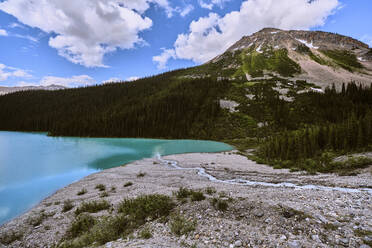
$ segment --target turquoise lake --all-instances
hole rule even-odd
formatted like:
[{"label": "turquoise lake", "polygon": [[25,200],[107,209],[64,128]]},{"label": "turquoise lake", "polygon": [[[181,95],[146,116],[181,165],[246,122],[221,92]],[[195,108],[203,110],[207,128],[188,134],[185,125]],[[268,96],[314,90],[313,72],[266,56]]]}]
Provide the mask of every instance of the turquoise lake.
[{"label": "turquoise lake", "polygon": [[188,140],[131,139],[121,138],[87,138],[65,137],[50,137],[43,133],[4,132],[0,132],[0,224],[4,223],[26,211],[46,197],[61,188],[88,175],[101,170],[118,166],[139,159],[151,157],[157,154],[165,155],[196,152],[216,152],[229,150],[233,148],[227,144],[210,141]]}]

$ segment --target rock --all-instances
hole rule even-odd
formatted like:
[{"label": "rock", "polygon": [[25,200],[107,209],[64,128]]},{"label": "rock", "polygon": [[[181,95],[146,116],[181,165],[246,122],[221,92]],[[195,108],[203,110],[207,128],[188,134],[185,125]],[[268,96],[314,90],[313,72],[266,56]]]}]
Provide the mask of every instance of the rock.
[{"label": "rock", "polygon": [[322,242],[319,237],[318,235],[311,235],[312,240],[313,240],[319,243],[323,243]]},{"label": "rock", "polygon": [[371,247],[365,244],[363,244],[358,248],[371,248]]},{"label": "rock", "polygon": [[284,241],[288,238],[284,235],[281,235],[279,239],[282,241]]},{"label": "rock", "polygon": [[234,244],[235,247],[241,247],[242,245],[242,241],[241,240],[237,240]]},{"label": "rock", "polygon": [[111,248],[112,246],[112,242],[108,242],[110,243],[106,243],[105,247],[107,248]]},{"label": "rock", "polygon": [[259,218],[263,217],[264,216],[264,212],[261,210],[257,210],[253,212],[253,215]]},{"label": "rock", "polygon": [[328,220],[323,216],[319,214],[315,214],[314,217],[315,217],[323,223],[328,223]]},{"label": "rock", "polygon": [[230,248],[234,248],[234,244],[230,244],[229,247]]},{"label": "rock", "polygon": [[291,241],[289,241],[288,244],[289,248],[301,248],[302,246],[300,242],[301,241],[295,240]]},{"label": "rock", "polygon": [[349,244],[349,239],[345,238],[341,238],[340,240],[339,238],[339,244],[347,247]]},{"label": "rock", "polygon": [[195,237],[195,239],[199,239],[200,235],[198,234],[196,234]]}]

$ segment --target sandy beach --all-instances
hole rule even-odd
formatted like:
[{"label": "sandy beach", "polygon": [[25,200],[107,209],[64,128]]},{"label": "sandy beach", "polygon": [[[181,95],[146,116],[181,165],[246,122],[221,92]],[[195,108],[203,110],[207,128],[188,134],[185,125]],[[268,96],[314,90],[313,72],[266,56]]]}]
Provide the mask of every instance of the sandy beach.
[{"label": "sandy beach", "polygon": [[[172,233],[168,224],[157,220],[146,223],[146,228],[151,229],[152,237],[148,239],[140,238],[141,227],[129,237],[108,242],[102,247],[355,247],[368,248],[372,241],[372,167],[365,169],[358,175],[342,177],[332,174],[309,175],[304,172],[292,173],[284,169],[277,170],[265,165],[260,165],[232,151],[219,153],[200,153],[173,155],[160,158],[145,159],[90,175],[58,191],[21,216],[0,227],[0,237],[6,234],[13,234],[18,237],[4,247],[51,247],[59,242],[74,219],[74,210],[83,202],[105,199],[111,204],[113,209],[124,199],[150,194],[162,194],[170,196],[181,187],[203,191],[208,188],[212,188],[216,191],[206,195],[206,200],[194,202],[190,201],[178,204],[175,211],[196,222],[195,230],[186,235],[178,236]],[[213,207],[211,199],[217,197],[229,199],[228,209],[223,212]],[[71,211],[62,212],[64,200],[71,200],[74,207]],[[113,214],[110,209],[91,214],[96,217]],[[202,168],[205,173],[218,180],[212,181],[201,174],[198,168]],[[105,195],[95,187],[99,184],[106,185]],[[83,189],[87,189],[85,194],[76,194]],[[260,182],[250,184],[241,182]],[[123,187],[130,182],[131,186]]]}]

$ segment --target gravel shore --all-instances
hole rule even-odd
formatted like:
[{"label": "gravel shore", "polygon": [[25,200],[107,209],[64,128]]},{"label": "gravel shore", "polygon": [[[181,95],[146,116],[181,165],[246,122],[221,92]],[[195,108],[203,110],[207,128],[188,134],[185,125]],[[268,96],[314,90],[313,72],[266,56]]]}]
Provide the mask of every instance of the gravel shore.
[{"label": "gravel shore", "polygon": [[[187,234],[178,236],[172,232],[169,223],[158,220],[150,221],[140,228],[129,237],[106,243],[103,247],[292,247],[355,247],[368,248],[372,243],[372,168],[364,169],[359,175],[343,177],[332,174],[309,175],[303,172],[291,173],[286,169],[277,170],[265,165],[260,165],[234,152],[201,153],[174,155],[165,157],[161,160],[154,158],[137,161],[124,166],[110,169],[89,176],[60,190],[23,215],[0,227],[0,237],[13,236],[13,240],[4,247],[51,247],[59,242],[75,217],[74,210],[83,202],[106,199],[114,208],[125,198],[132,198],[137,196],[157,193],[174,197],[173,193],[182,187],[205,192],[209,189],[216,189],[204,194],[206,199],[199,201],[188,201],[178,202],[175,211],[196,224],[195,229]],[[320,187],[288,187],[266,186],[262,184],[245,185],[225,183],[233,179],[237,179],[272,184],[286,183],[301,186],[311,185]],[[227,202],[228,206],[226,211],[219,210],[211,203],[214,199],[220,199]],[[221,181],[211,181],[207,178],[198,174],[199,170],[189,168],[203,168],[205,172]],[[71,200],[74,207],[69,211],[62,212],[65,200]],[[152,237],[148,239],[140,238],[142,229],[151,230]],[[112,214],[111,210],[105,210],[91,215],[96,217]],[[104,184],[106,189],[101,191],[95,187],[99,184]],[[180,167],[189,169],[175,169],[172,163]],[[78,195],[81,190],[86,188],[86,193]]]}]

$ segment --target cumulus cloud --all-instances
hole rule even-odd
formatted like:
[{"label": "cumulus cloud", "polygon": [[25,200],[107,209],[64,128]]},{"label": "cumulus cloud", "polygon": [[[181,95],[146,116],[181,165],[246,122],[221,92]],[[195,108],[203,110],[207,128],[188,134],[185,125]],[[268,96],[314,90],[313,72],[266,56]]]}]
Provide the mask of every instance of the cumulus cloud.
[{"label": "cumulus cloud", "polygon": [[126,81],[134,81],[140,79],[140,77],[134,76],[127,78]]},{"label": "cumulus cloud", "polygon": [[178,11],[182,17],[184,17],[190,13],[190,12],[194,10],[194,6],[190,4],[188,5],[182,9],[178,9],[180,10]]},{"label": "cumulus cloud", "polygon": [[207,1],[203,0],[199,0],[199,5],[203,8],[207,9],[212,10],[213,7],[216,6],[220,7],[221,8],[223,7],[224,3],[231,1],[232,0],[213,0]]},{"label": "cumulus cloud", "polygon": [[170,18],[175,10],[170,5],[168,0],[110,0],[106,1],[96,0],[63,1],[59,0],[40,0],[36,1],[20,0],[7,0],[0,3],[0,10],[17,17],[18,21],[28,26],[41,29],[43,31],[52,35],[49,41],[49,45],[58,50],[59,55],[74,63],[89,67],[105,67],[103,60],[105,54],[112,52],[118,49],[130,49],[144,42],[140,35],[141,32],[148,29],[152,26],[152,20],[143,15],[152,3],[164,9]]},{"label": "cumulus cloud", "polygon": [[153,57],[153,61],[158,64],[157,67],[159,69],[164,69],[166,68],[166,64],[168,60],[172,58],[174,59],[176,58],[176,54],[174,50],[175,49],[163,49],[163,50],[162,54]]},{"label": "cumulus cloud", "polygon": [[3,64],[0,64],[0,82],[2,81],[6,81],[7,79],[11,77],[18,78],[31,78],[32,76],[28,71],[13,67],[7,66]]},{"label": "cumulus cloud", "polygon": [[8,34],[6,30],[2,29],[0,29],[0,36],[8,36]]},{"label": "cumulus cloud", "polygon": [[192,60],[197,63],[202,63],[207,61],[220,54],[237,41],[244,35],[249,35],[265,27],[271,27],[283,29],[302,29],[307,30],[312,27],[324,25],[326,19],[339,7],[339,0],[315,0],[311,1],[305,0],[247,0],[242,3],[239,11],[232,11],[224,16],[220,16],[215,13],[210,13],[207,17],[202,17],[190,24],[188,33],[179,34],[172,49],[167,49],[163,50],[162,54],[154,57],[153,60],[158,63],[158,68],[164,69],[168,60],[172,58]]}]

